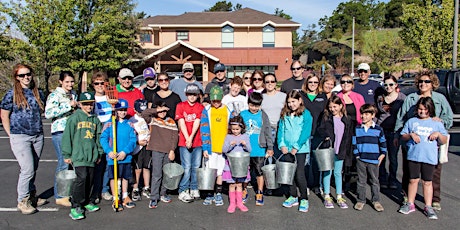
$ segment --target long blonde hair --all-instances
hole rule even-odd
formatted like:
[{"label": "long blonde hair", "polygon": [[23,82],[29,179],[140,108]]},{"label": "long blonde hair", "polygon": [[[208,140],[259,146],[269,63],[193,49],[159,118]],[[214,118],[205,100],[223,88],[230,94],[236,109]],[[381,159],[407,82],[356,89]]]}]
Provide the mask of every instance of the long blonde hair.
[{"label": "long blonde hair", "polygon": [[44,111],[44,105],[42,101],[36,84],[33,77],[33,69],[28,65],[20,63],[17,63],[13,68],[12,74],[13,90],[13,103],[17,105],[19,108],[24,109],[29,109],[30,107],[24,94],[24,92],[21,84],[17,78],[16,77],[19,69],[24,68],[26,68],[31,72],[32,76],[31,81],[29,87],[32,91],[35,98],[41,110]]}]

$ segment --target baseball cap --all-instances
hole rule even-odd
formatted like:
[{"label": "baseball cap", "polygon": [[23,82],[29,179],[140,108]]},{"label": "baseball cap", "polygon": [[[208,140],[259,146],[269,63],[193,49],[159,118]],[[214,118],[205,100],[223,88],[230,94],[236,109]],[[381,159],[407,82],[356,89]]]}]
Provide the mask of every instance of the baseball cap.
[{"label": "baseball cap", "polygon": [[80,102],[94,102],[95,100],[94,94],[90,92],[84,92],[80,94],[78,100]]},{"label": "baseball cap", "polygon": [[131,77],[134,78],[134,74],[133,73],[130,69],[126,68],[122,68],[119,72],[118,77],[121,78]]},{"label": "baseball cap", "polygon": [[225,71],[225,65],[221,63],[216,63],[214,66],[214,73],[217,73],[219,71]]},{"label": "baseball cap", "polygon": [[223,90],[218,86],[213,86],[210,90],[210,96],[209,96],[211,101],[214,100],[222,100],[223,96]]},{"label": "baseball cap", "polygon": [[156,78],[156,74],[155,70],[151,67],[147,67],[149,68],[145,68],[143,71],[143,75],[144,79],[146,79],[150,78],[154,79]]},{"label": "baseball cap", "polygon": [[128,109],[129,105],[128,107],[128,101],[124,99],[118,99],[118,103],[115,105],[115,109]]},{"label": "baseball cap", "polygon": [[192,63],[187,62],[185,63],[184,63],[182,67],[182,71],[186,70],[184,69],[189,69],[194,70],[194,67]]},{"label": "baseball cap", "polygon": [[358,70],[367,70],[365,71],[370,70],[370,66],[366,63],[362,63],[358,65]]},{"label": "baseball cap", "polygon": [[137,99],[134,103],[134,107],[135,111],[139,112],[143,112],[146,108],[147,110],[147,101],[143,99]]},{"label": "baseball cap", "polygon": [[188,94],[196,94],[196,95],[200,94],[200,90],[198,86],[196,84],[192,83],[190,85],[189,83],[186,87],[185,93]]}]

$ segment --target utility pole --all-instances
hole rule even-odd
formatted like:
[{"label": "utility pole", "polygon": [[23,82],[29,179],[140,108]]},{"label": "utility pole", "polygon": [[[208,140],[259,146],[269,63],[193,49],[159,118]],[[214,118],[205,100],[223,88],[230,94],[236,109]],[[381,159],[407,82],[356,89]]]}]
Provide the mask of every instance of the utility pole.
[{"label": "utility pole", "polygon": [[459,0],[455,0],[454,11],[454,26],[453,49],[452,68],[457,68],[457,55],[458,37],[458,14]]},{"label": "utility pole", "polygon": [[[352,28],[352,54],[351,67],[351,71],[350,76],[353,77],[354,77],[354,49],[355,51],[354,47],[355,33],[355,17],[353,17]],[[459,0],[455,0],[457,1]]]}]

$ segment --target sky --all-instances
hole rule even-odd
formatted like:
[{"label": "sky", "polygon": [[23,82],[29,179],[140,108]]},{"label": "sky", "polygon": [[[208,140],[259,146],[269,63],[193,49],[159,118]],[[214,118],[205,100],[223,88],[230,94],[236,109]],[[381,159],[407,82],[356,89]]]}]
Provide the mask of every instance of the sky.
[{"label": "sky", "polygon": [[[292,21],[302,24],[301,28],[306,29],[308,25],[315,24],[318,26],[319,19],[325,16],[331,16],[333,11],[334,11],[340,2],[344,2],[349,0],[280,0],[231,0],[226,2],[232,2],[234,7],[239,2],[243,7],[247,7],[267,13],[274,14],[276,7],[292,17]],[[179,15],[188,12],[201,12],[213,6],[213,5],[220,0],[133,0],[138,3],[136,10],[139,12],[143,11],[148,15],[152,16],[161,15]]]}]

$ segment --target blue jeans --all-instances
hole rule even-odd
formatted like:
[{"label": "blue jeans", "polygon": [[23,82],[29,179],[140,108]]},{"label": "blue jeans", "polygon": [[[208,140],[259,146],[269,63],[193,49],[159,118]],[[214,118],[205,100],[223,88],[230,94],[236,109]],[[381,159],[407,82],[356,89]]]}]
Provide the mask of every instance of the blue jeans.
[{"label": "blue jeans", "polygon": [[[334,161],[334,174],[336,189],[336,194],[342,194],[342,172],[343,164],[344,160],[339,160],[336,154]],[[330,194],[330,190],[331,178],[332,170],[328,171],[323,171],[322,173],[324,192],[324,194]]]},{"label": "blue jeans", "polygon": [[[398,154],[399,146],[395,146],[393,145],[393,141],[395,133],[393,132],[385,132],[385,137],[387,141],[387,149],[388,153],[387,157],[383,158],[381,165],[380,163],[379,172],[379,177],[380,183],[384,183],[395,184],[397,183],[397,178],[398,158]],[[389,164],[389,171],[387,174],[386,167],[386,159],[388,156]]]},{"label": "blue jeans", "polygon": [[179,193],[188,189],[197,190],[198,188],[197,176],[196,171],[200,167],[202,155],[202,147],[196,147],[189,149],[185,147],[179,147],[180,154],[181,164],[184,169],[184,173],[179,185]]},{"label": "blue jeans", "polygon": [[57,166],[55,171],[54,190],[54,195],[55,199],[59,199],[63,197],[59,196],[58,195],[58,189],[56,177],[57,173],[61,171],[69,169],[68,168],[68,163],[67,165],[64,161],[64,158],[61,151],[61,144],[63,133],[61,132],[59,133],[52,134],[52,142],[54,146],[57,158]]}]

